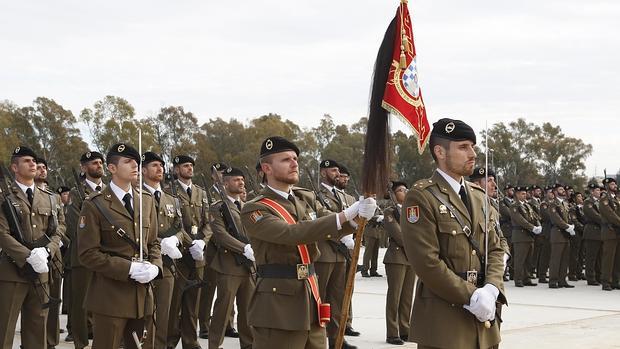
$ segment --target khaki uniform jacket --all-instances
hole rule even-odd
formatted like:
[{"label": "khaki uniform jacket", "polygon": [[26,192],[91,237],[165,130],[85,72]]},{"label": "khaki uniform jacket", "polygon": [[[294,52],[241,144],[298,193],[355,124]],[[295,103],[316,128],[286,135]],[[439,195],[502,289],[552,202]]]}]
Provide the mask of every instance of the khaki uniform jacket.
[{"label": "khaki uniform jacket", "polygon": [[593,197],[588,197],[584,202],[584,215],[586,222],[584,229],[584,239],[590,240],[601,241],[601,227],[603,223],[600,213],[600,200],[596,199]]},{"label": "khaki uniform jacket", "polygon": [[383,260],[383,264],[401,264],[408,265],[409,263],[405,252],[403,238],[403,234],[401,230],[400,221],[395,219],[395,211],[401,209],[397,207],[393,206],[384,211],[384,226],[389,238],[389,244]]},{"label": "khaki uniform jacket", "polygon": [[[297,248],[297,244],[307,244],[311,261],[316,261],[320,253],[316,242],[353,233],[353,228],[347,223],[342,224],[342,229],[338,231],[336,215],[323,207],[317,200],[313,192],[302,188],[293,189],[296,199],[295,205],[267,187],[257,198],[245,204],[241,213],[242,223],[251,241],[257,265],[268,264],[285,264],[293,266],[302,262]],[[318,317],[316,313],[316,306],[308,282],[304,280],[290,279],[262,278],[258,277],[256,289],[250,302],[248,319],[251,326],[296,331],[309,331],[312,325],[318,325]],[[268,207],[257,201],[264,197],[271,199],[283,206],[296,220],[298,224],[290,225]]]},{"label": "khaki uniform jacket", "polygon": [[[48,235],[49,241],[46,246],[50,251],[50,255],[59,254],[59,246],[66,229],[63,211],[57,205],[57,201],[53,193],[35,186],[33,193],[33,203],[31,207],[26,195],[14,181],[10,188],[9,196],[13,202],[14,207],[21,224],[21,228],[25,242],[32,243]],[[13,282],[26,283],[31,282],[20,276],[15,264],[21,268],[26,265],[26,258],[30,256],[31,250],[17,241],[10,232],[8,220],[5,214],[4,210],[0,210],[0,280]],[[49,280],[49,273],[39,274],[39,280],[44,283]],[[48,232],[48,226],[53,223],[53,219],[57,219],[57,229]],[[3,198],[0,203],[4,205]]]},{"label": "khaki uniform jacket", "polygon": [[515,202],[507,197],[503,197],[499,202],[500,224],[504,233],[507,237],[511,237],[512,232],[512,228],[510,214],[510,207]]},{"label": "khaki uniform jacket", "polygon": [[[140,245],[139,220],[139,192],[133,188],[133,197],[134,217],[130,216],[124,205],[115,195],[108,185],[101,193],[92,193],[84,202],[80,215],[78,230],[78,254],[83,266],[94,272],[86,294],[85,303],[87,310],[100,314],[114,317],[138,319],[152,313],[152,297],[148,296],[147,285],[141,284],[128,277],[132,258],[138,258],[139,254],[125,239],[121,238],[117,232],[120,227],[132,239]],[[159,240],[157,238],[157,214],[153,197],[143,189],[143,247],[149,262],[160,269],[159,277],[162,277],[162,264]],[[95,204],[96,199],[116,222],[109,222],[101,213]]]},{"label": "khaki uniform jacket", "polygon": [[530,206],[536,214],[539,221],[541,220],[541,214],[540,210],[541,200],[538,198],[533,197],[529,199],[528,202]]},{"label": "khaki uniform jacket", "polygon": [[548,238],[549,240],[551,233],[551,231],[553,224],[550,217],[549,212],[549,207],[552,203],[548,200],[545,200],[541,202],[540,207],[541,221],[543,229],[542,234],[544,236]]},{"label": "khaki uniform jacket", "polygon": [[[205,191],[196,184],[192,183],[192,195],[191,199],[177,180],[173,182],[176,187],[176,192],[181,205],[181,213],[184,231],[190,236],[192,240],[200,238],[205,241],[207,247],[212,236],[212,232],[209,223],[208,218],[209,202]],[[206,264],[206,259],[201,261],[195,261],[196,267],[204,267]],[[196,236],[192,236],[192,226],[196,226],[198,230]],[[185,250],[183,254],[189,254],[189,250]]]},{"label": "khaki uniform jacket", "polygon": [[[180,207],[180,202],[177,202],[177,199],[167,192],[162,189],[159,205],[153,195],[153,200],[157,213],[157,235],[160,242],[164,238],[176,236],[180,243],[179,249],[183,252],[183,248],[188,248],[192,243],[191,237],[187,234],[183,228]],[[171,276],[171,272],[170,268],[164,268],[164,273]],[[147,188],[144,188],[143,191],[149,192]]]},{"label": "khaki uniform jacket", "polygon": [[[318,241],[318,247],[321,252],[320,257],[315,261],[318,262],[328,263],[345,262],[346,260],[345,256],[337,251],[333,244],[341,244],[338,237],[333,237],[329,242],[326,240]],[[343,198],[337,190],[338,198],[334,196],[333,192],[329,191],[325,186],[321,184],[319,189],[327,201],[328,203],[326,209],[332,212],[338,213],[343,210]]]},{"label": "khaki uniform jacket", "polygon": [[532,207],[526,202],[515,201],[510,208],[510,213],[512,225],[512,243],[523,242],[534,242],[534,235],[531,230],[540,223],[536,214]]},{"label": "khaki uniform jacket", "polygon": [[617,196],[610,196],[609,194],[605,194],[605,196],[601,196],[600,213],[603,223],[601,226],[601,238],[603,241],[608,240],[614,240],[620,238],[620,202]]},{"label": "khaki uniform jacket", "polygon": [[[70,251],[70,257],[71,267],[83,267],[78,257],[77,238],[77,234],[80,212],[82,208],[83,202],[79,195],[77,188],[73,187],[70,193],[71,197],[71,204],[67,209],[67,230],[66,234],[71,242]],[[79,184],[82,186],[85,197],[88,197],[93,191],[89,185],[84,180]]]},{"label": "khaki uniform jacket", "polygon": [[[227,225],[221,212],[222,206],[225,204],[221,201],[217,201],[215,204],[211,205],[209,212],[209,219],[213,235],[218,243],[218,250],[211,264],[211,268],[222,274],[237,276],[246,276],[250,275],[250,271],[243,265],[238,265],[234,256],[235,253],[241,256],[241,258],[246,258],[243,254],[246,243],[242,242],[231,235],[227,228]],[[239,233],[243,237],[248,238],[241,220],[241,213],[235,204],[231,202],[228,206]]]},{"label": "khaki uniform jacket", "polygon": [[498,235],[500,241],[500,245],[506,254],[512,256],[508,242],[501,228],[500,221],[499,205],[497,201],[491,198],[489,198],[490,201],[489,224],[495,224],[495,229]]},{"label": "khaki uniform jacket", "polygon": [[[465,222],[471,228],[473,236],[480,246],[484,255],[484,214],[483,209],[484,191],[473,183],[465,182],[473,217],[469,213],[459,196],[439,173],[435,172],[432,178],[418,181],[407,194],[403,208],[401,223],[407,257],[420,279],[417,287],[412,314],[411,332],[409,338],[420,345],[442,348],[461,349],[488,348],[500,342],[499,326],[497,320],[489,330],[462,306],[470,303],[470,298],[477,287],[455,274],[475,270],[480,271],[482,267],[477,255],[472,253],[473,250],[464,231],[457,221],[426,188],[431,187],[453,205]],[[492,227],[488,234],[488,259],[486,282],[495,285],[500,292],[498,301],[505,304],[503,281],[503,252],[496,231]]]},{"label": "khaki uniform jacket", "polygon": [[584,231],[585,224],[585,220],[583,211],[583,207],[580,207],[576,204],[572,204],[569,209],[569,216],[570,224],[575,224],[575,230],[576,234],[582,236]]},{"label": "khaki uniform jacket", "polygon": [[550,220],[553,225],[551,229],[550,243],[568,243],[569,241],[567,234],[562,232],[569,227],[569,221],[570,221],[568,204],[566,200],[561,201],[557,198],[551,202],[548,207],[548,213]]}]

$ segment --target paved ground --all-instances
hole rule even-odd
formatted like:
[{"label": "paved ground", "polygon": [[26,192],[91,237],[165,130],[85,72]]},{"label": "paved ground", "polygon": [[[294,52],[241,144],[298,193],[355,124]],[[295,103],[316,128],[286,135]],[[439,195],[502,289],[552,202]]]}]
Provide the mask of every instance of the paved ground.
[{"label": "paved ground", "polygon": [[[586,286],[584,281],[574,283],[577,287],[573,289],[549,289],[545,284],[537,287],[515,288],[511,282],[506,285],[509,306],[504,308],[502,334],[503,339],[501,347],[509,349],[520,349],[535,346],[547,349],[577,349],[620,348],[620,291],[604,292],[598,287]],[[387,283],[386,278],[361,278],[358,273],[354,297],[354,328],[362,332],[362,336],[357,338],[348,338],[350,342],[361,348],[378,349],[399,347],[385,343],[385,327],[384,312]],[[223,347],[227,349],[239,347],[238,341],[230,338],[226,338]],[[72,344],[63,342],[58,348],[73,348]],[[399,348],[416,348],[415,344],[409,343]],[[19,335],[16,335],[14,348],[19,348]],[[202,348],[208,348],[206,340],[201,340]],[[378,271],[384,275],[383,263]],[[62,316],[63,325],[66,318]],[[384,251],[382,249],[380,260]]]}]

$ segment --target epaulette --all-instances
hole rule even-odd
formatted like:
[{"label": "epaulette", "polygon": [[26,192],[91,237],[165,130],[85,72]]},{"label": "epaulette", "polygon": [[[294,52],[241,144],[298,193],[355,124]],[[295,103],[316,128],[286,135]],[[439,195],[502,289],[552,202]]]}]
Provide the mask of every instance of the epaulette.
[{"label": "epaulette", "polygon": [[94,192],[92,192],[86,196],[84,200],[91,200],[96,197],[102,194],[102,192],[92,191]]},{"label": "epaulette", "polygon": [[480,191],[484,193],[486,191],[476,183],[471,182],[467,181],[466,181],[470,186],[471,187]]},{"label": "epaulette", "polygon": [[38,187],[37,188],[46,193],[49,195],[53,195],[52,196],[56,194],[57,193],[53,192],[46,188],[47,189],[45,189]]},{"label": "epaulette", "polygon": [[422,190],[432,185],[433,183],[433,181],[429,178],[427,179],[423,179],[416,181],[412,187],[413,188],[420,190]]},{"label": "epaulette", "polygon": [[151,192],[148,190],[144,190],[143,188],[142,193],[143,195],[152,196]]},{"label": "epaulette", "polygon": [[199,185],[192,182],[192,186],[202,190],[204,190],[204,188],[203,188]]},{"label": "epaulette", "polygon": [[292,189],[294,191],[300,191],[314,193],[312,190],[302,187],[297,186],[293,186]]},{"label": "epaulette", "polygon": [[262,199],[263,198],[265,197],[261,194],[260,194],[258,195],[252,199],[246,202],[247,203],[255,203]]}]

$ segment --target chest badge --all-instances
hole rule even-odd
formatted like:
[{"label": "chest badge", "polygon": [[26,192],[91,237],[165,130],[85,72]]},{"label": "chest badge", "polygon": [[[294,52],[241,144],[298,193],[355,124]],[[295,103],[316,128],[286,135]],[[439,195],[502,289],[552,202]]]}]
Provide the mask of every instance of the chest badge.
[{"label": "chest badge", "polygon": [[411,207],[407,207],[406,211],[407,221],[412,224],[417,222],[419,219],[420,214],[419,207],[420,206],[409,206]]},{"label": "chest badge", "polygon": [[441,204],[440,206],[439,204],[439,213],[442,214],[447,214],[448,212],[447,207],[445,205]]}]

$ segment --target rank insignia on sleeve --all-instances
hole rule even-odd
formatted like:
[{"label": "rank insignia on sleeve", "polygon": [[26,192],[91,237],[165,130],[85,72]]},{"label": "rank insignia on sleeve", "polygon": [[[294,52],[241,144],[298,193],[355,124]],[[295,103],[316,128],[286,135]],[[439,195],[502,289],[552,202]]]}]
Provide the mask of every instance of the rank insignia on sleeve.
[{"label": "rank insignia on sleeve", "polygon": [[416,223],[419,219],[419,206],[409,206],[411,207],[407,207],[406,211],[407,221],[410,223]]},{"label": "rank insignia on sleeve", "polygon": [[262,214],[258,209],[250,214],[250,219],[253,223],[257,223],[258,222],[264,218]]},{"label": "rank insignia on sleeve", "polygon": [[86,224],[86,217],[84,216],[80,216],[79,223],[79,228],[81,229],[85,228]]}]

